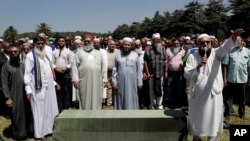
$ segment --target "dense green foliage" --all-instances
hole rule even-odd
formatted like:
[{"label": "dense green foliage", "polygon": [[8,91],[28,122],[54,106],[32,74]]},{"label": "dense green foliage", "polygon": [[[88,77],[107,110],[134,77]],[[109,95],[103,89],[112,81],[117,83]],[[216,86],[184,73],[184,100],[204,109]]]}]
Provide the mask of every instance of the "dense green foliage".
[{"label": "dense green foliage", "polygon": [[189,3],[182,9],[176,10],[171,13],[167,11],[161,15],[158,10],[152,19],[146,17],[142,22],[135,22],[130,25],[123,24],[122,26],[118,26],[113,33],[114,38],[120,38],[126,36],[130,33],[130,36],[138,38],[145,36],[150,38],[153,33],[158,32],[163,36],[169,38],[176,37],[184,35],[191,35],[199,33],[207,33],[215,36],[220,39],[224,39],[230,33],[228,29],[244,28],[246,31],[244,35],[245,36],[250,34],[250,25],[249,27],[250,19],[250,0],[229,0],[226,6],[223,0],[209,0],[208,4],[204,5],[197,1],[198,0],[194,0]]}]

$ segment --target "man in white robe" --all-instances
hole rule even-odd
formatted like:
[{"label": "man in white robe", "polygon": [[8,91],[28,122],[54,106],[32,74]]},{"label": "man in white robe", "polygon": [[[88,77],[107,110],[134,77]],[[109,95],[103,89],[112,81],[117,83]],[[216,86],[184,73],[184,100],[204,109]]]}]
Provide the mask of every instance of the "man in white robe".
[{"label": "man in white robe", "polygon": [[34,134],[35,138],[43,138],[47,135],[52,133],[53,126],[55,117],[58,115],[58,109],[56,95],[55,87],[54,76],[51,66],[51,62],[46,54],[44,50],[44,39],[40,37],[34,38],[34,43],[35,47],[32,51],[27,54],[25,62],[25,72],[24,77],[26,94],[31,103],[32,110],[34,122]]},{"label": "man in white robe", "polygon": [[199,52],[191,54],[190,55],[187,60],[185,69],[184,70],[184,75],[186,79],[192,81],[194,86],[188,86],[192,88],[192,96],[189,101],[188,122],[188,128],[190,133],[194,136],[192,140],[199,140],[201,136],[207,136],[210,141],[217,141],[218,133],[223,131],[223,97],[222,99],[223,82],[221,66],[221,61],[225,55],[229,52],[231,48],[236,46],[235,44],[236,38],[243,32],[243,29],[238,29],[232,32],[232,36],[220,47],[215,49],[211,47],[211,41],[210,37],[206,34],[201,34],[198,38]]},{"label": "man in white robe", "polygon": [[[94,44],[94,48],[99,51],[100,51],[101,55],[102,53],[103,61],[103,68],[104,72],[103,70],[103,75],[105,75],[105,77],[103,78],[107,78],[108,64],[107,54],[106,50],[101,48],[101,44],[100,39],[96,38],[95,37],[93,44]],[[103,97],[102,96],[103,100],[103,106],[104,108],[104,104],[107,102],[105,102],[107,98],[107,92],[106,94],[107,88],[107,82],[104,82],[102,95]],[[102,80],[104,81],[106,80]]]},{"label": "man in white robe", "polygon": [[102,101],[102,89],[104,84],[102,83],[107,82],[106,74],[105,76],[104,73],[104,69],[103,58],[100,52],[100,51],[94,49],[93,44],[93,36],[91,35],[85,35],[84,40],[84,44],[83,48],[78,50],[76,53],[73,63],[72,68],[72,80],[74,87],[79,89],[79,109],[86,110],[99,110],[101,109]]}]

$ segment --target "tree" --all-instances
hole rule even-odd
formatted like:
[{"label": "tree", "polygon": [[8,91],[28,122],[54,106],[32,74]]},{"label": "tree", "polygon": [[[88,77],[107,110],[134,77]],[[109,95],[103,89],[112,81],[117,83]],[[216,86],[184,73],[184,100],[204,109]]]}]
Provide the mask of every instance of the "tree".
[{"label": "tree", "polygon": [[122,39],[124,37],[130,37],[131,36],[130,33],[130,27],[126,24],[122,24],[124,25],[119,25],[115,30],[113,33],[113,37],[117,39]]},{"label": "tree", "polygon": [[131,36],[136,38],[140,38],[140,36],[138,34],[139,30],[140,32],[141,24],[138,22],[133,22],[131,26],[130,27],[130,34]]},{"label": "tree", "polygon": [[51,33],[51,28],[47,25],[49,24],[43,23],[41,23],[38,25],[37,26],[36,32],[39,33],[45,33],[46,35],[50,35]]},{"label": "tree", "polygon": [[250,19],[250,1],[248,0],[229,0],[230,3],[230,7],[232,15],[231,14],[230,21],[230,27],[231,29],[242,28],[246,31],[245,34],[245,35],[249,35],[250,33],[250,25],[249,27]]},{"label": "tree", "polygon": [[216,36],[216,37],[221,39],[225,38],[225,34],[228,30],[228,26],[226,26],[228,23],[228,15],[227,17],[228,8],[225,7],[223,3],[223,0],[209,0],[209,3],[208,3],[206,8],[205,9],[206,20],[205,24],[206,29],[205,29],[208,34]]},{"label": "tree", "polygon": [[14,42],[16,39],[16,37],[18,33],[16,29],[12,26],[9,26],[4,32],[3,38],[7,41],[10,42]]},{"label": "tree", "polygon": [[200,33],[204,32],[204,24],[205,18],[204,11],[203,7],[205,6],[203,5],[196,0],[194,0],[186,5],[185,8],[184,12],[182,16],[181,21],[178,22],[184,23],[184,25],[182,29],[183,33],[188,34],[193,34]]}]

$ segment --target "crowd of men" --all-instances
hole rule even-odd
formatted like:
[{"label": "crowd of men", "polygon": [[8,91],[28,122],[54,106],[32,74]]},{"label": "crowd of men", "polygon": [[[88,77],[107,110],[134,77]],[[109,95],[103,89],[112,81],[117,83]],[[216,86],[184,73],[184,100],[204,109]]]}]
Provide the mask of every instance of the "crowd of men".
[{"label": "crowd of men", "polygon": [[[32,39],[28,37],[22,38],[13,43],[6,42],[0,39],[0,47],[2,51],[0,54],[1,84],[1,96],[0,101],[1,115],[10,116],[13,127],[13,138],[19,140],[24,140],[32,134],[37,139],[46,140],[46,136],[52,133],[54,118],[61,112],[66,109],[99,110],[112,106],[117,110],[162,109],[166,107],[174,109],[177,108],[188,108],[188,126],[189,130],[194,136],[194,140],[199,140],[201,136],[208,136],[210,140],[217,140],[217,135],[223,128],[223,116],[229,121],[233,100],[239,105],[239,117],[245,119],[245,90],[248,83],[250,62],[250,51],[244,46],[244,42],[240,35],[244,31],[241,29],[233,30],[230,38],[220,42],[213,36],[202,34],[190,37],[189,36],[171,39],[161,38],[160,33],[154,33],[150,39],[146,37],[139,39],[125,37],[120,40],[113,39],[111,35],[99,38],[89,34],[82,36],[76,36],[72,41],[67,37],[49,38],[42,32]],[[223,93],[224,99],[221,92],[226,85],[228,90]],[[223,106],[223,100],[225,107],[225,113]]]}]

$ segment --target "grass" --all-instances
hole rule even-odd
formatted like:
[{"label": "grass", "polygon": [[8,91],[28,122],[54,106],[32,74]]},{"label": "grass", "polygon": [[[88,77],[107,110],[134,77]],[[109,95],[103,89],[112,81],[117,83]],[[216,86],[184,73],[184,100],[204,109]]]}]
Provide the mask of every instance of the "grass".
[{"label": "grass", "polygon": [[[5,118],[0,116],[0,135],[3,137],[4,141],[13,141],[11,137],[11,122]],[[232,113],[232,115],[229,123],[232,124],[241,124],[245,125],[246,124],[250,125],[250,109],[247,105],[246,108],[246,118],[247,119],[243,120],[238,117],[237,108],[234,104],[233,106],[235,113]],[[219,135],[219,141],[229,141],[229,130],[227,129],[225,129],[223,133]],[[192,137],[190,134],[188,137],[188,141],[192,141]],[[49,135],[48,141],[52,141],[52,137],[50,136]],[[202,138],[202,141],[206,141],[206,138]],[[30,141],[35,141],[34,139],[30,139]]]}]

